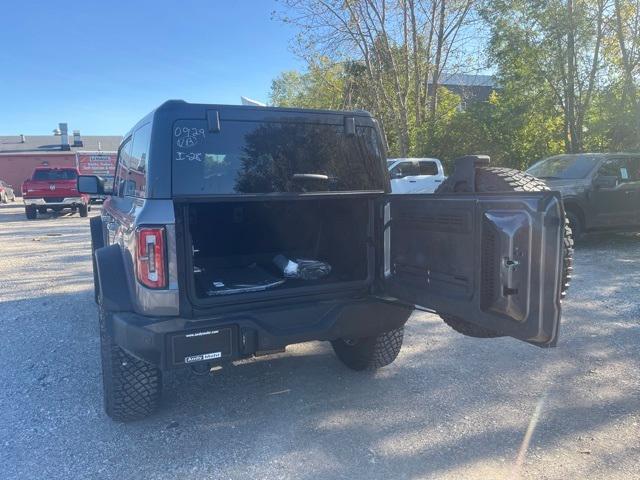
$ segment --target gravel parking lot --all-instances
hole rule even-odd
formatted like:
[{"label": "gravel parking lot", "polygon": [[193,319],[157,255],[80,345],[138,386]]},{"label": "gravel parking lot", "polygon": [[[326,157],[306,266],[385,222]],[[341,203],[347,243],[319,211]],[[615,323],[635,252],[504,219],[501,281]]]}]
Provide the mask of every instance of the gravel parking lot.
[{"label": "gravel parking lot", "polygon": [[640,479],[640,235],[607,235],[591,237],[577,249],[575,280],[566,303],[559,349],[543,350],[509,339],[479,340],[459,336],[432,314],[416,313],[408,325],[403,349],[396,363],[373,374],[354,373],[338,362],[328,344],[313,343],[290,347],[284,354],[242,362],[205,378],[184,371],[167,378],[163,409],[150,419],[130,424],[115,423],[103,414],[96,310],[93,304],[88,222],[76,216],[43,216],[27,222],[21,205],[0,205],[0,479],[49,478],[182,479],[225,478],[303,478],[552,479]]}]

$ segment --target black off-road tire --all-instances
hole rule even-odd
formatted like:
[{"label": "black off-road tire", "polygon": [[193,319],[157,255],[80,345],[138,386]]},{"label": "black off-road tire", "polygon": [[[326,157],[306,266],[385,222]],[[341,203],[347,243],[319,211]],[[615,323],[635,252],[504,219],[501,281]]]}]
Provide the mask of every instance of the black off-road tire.
[{"label": "black off-road tire", "polygon": [[128,354],[114,342],[106,327],[109,313],[99,306],[100,334],[104,403],[104,407],[108,416],[115,420],[125,422],[141,419],[150,415],[156,410],[160,400],[162,388],[162,375],[159,369],[147,363]]},{"label": "black off-road tire", "polygon": [[36,208],[31,206],[27,206],[26,208],[25,206],[25,215],[27,219],[32,220],[37,218],[37,212]]},{"label": "black off-road tire", "polygon": [[404,332],[404,327],[402,327],[371,337],[351,340],[347,339],[339,339],[331,342],[333,348],[338,358],[348,367],[356,371],[373,370],[383,367],[392,363],[397,357],[402,347]]},{"label": "black off-road tire", "polygon": [[[546,191],[550,188],[543,181],[523,172],[509,168],[497,167],[482,167],[476,169],[475,188],[476,192],[523,192]],[[445,323],[455,330],[467,336],[479,338],[493,338],[503,336],[501,333],[490,330],[466,321],[457,317],[445,314],[439,314]],[[565,219],[564,238],[563,236],[564,248],[561,293],[561,298],[565,297],[569,286],[573,269],[573,253],[574,241],[568,219]],[[448,194],[457,192],[456,187],[451,180],[447,179],[436,190],[435,194]]]},{"label": "black off-road tire", "polygon": [[566,214],[567,220],[569,225],[571,229],[574,242],[580,240],[584,232],[583,222],[578,214],[572,210],[568,210]]},{"label": "black off-road tire", "polygon": [[8,204],[8,198],[7,194],[3,192],[4,193],[0,194],[0,203]]},{"label": "black off-road tire", "polygon": [[87,217],[88,215],[88,206],[85,204],[78,206],[78,208],[80,217]]},{"label": "black off-road tire", "polygon": [[469,337],[478,338],[495,338],[504,336],[504,334],[494,331],[466,321],[458,317],[440,313],[438,313],[441,319],[450,327],[457,332]]}]

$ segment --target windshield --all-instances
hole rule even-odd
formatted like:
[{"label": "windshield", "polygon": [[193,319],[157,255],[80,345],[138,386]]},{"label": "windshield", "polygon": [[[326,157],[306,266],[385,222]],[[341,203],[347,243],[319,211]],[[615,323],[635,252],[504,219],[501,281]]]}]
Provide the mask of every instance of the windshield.
[{"label": "windshield", "polygon": [[42,181],[65,180],[74,180],[77,176],[77,172],[72,169],[53,169],[49,170],[36,170],[34,173],[33,180]]},{"label": "windshield", "polygon": [[224,121],[219,133],[209,133],[206,121],[194,120],[183,120],[175,122],[173,134],[173,191],[178,195],[279,193],[290,192],[314,192],[384,190],[381,153],[375,129],[368,127],[357,127],[355,135],[345,135],[342,125],[239,121]]},{"label": "windshield", "polygon": [[529,174],[542,179],[581,179],[586,177],[601,158],[596,156],[576,155],[559,155],[542,160],[530,167],[527,171]]}]

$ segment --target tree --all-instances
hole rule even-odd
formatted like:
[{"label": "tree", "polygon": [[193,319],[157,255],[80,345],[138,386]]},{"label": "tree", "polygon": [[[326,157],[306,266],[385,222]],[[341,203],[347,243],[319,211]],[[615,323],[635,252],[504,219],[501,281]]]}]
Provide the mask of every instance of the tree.
[{"label": "tree", "polygon": [[[385,127],[391,156],[437,156],[446,161],[467,153],[490,153],[494,164],[523,168],[545,156],[563,152],[639,150],[640,140],[640,0],[390,0],[280,0],[291,10],[285,19],[301,29],[295,49],[309,63],[305,73],[285,72],[273,82],[271,100],[273,104],[328,108],[365,109],[371,111]],[[497,88],[490,100],[461,108],[461,98],[442,87],[442,75],[458,72],[470,56],[467,74],[480,67],[485,57],[494,71]]]},{"label": "tree", "polygon": [[617,61],[613,63],[622,74],[622,85],[619,103],[622,114],[622,122],[616,122],[622,130],[625,126],[632,125],[629,142],[624,142],[635,148],[640,148],[640,102],[638,98],[638,91],[637,84],[640,73],[640,0],[614,0],[615,30],[616,43],[614,49]]},{"label": "tree", "polygon": [[307,72],[303,74],[296,71],[287,71],[280,74],[272,83],[270,98],[271,103],[281,106],[288,107],[337,109],[357,108],[354,104],[350,102],[350,97],[345,95],[346,81],[347,74],[342,64],[333,65],[323,58],[318,58],[308,66]]},{"label": "tree", "polygon": [[461,33],[472,23],[475,0],[281,0],[287,9],[287,14],[278,17],[284,21],[297,25],[300,31],[295,44],[297,53],[312,64],[319,56],[334,64],[358,64],[362,66],[359,87],[360,99],[368,101],[366,107],[382,120],[386,127],[392,149],[405,157],[416,144],[414,132],[416,126],[422,124],[425,110],[429,112],[429,121],[434,122],[437,109],[438,83],[444,68],[460,65],[465,51]]},{"label": "tree", "polygon": [[[490,55],[498,66],[500,79],[505,82],[519,82],[521,88],[540,91],[543,95],[548,86],[557,106],[562,112],[566,152],[580,152],[583,148],[584,122],[595,93],[602,81],[603,63],[601,54],[602,44],[606,34],[606,14],[611,0],[557,0],[530,2],[519,0],[500,0],[485,9],[484,15],[491,28]],[[523,71],[527,71],[527,76],[522,75]]]}]

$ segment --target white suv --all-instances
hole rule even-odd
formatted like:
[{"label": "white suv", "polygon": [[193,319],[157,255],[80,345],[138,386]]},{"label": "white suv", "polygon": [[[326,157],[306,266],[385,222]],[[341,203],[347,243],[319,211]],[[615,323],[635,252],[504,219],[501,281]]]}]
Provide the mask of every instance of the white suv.
[{"label": "white suv", "polygon": [[392,193],[433,193],[445,178],[443,167],[439,159],[431,158],[396,158],[398,159],[388,159],[387,164],[391,180]]}]

